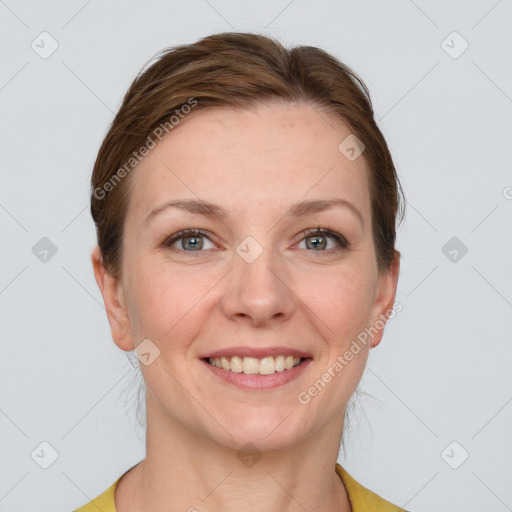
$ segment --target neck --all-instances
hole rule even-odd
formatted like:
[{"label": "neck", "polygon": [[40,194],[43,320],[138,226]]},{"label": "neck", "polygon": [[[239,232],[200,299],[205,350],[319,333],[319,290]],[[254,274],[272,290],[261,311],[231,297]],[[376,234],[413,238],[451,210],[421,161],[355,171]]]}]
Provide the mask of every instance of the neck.
[{"label": "neck", "polygon": [[242,510],[246,512],[296,512],[350,512],[351,508],[346,491],[335,469],[341,434],[339,416],[327,424],[310,439],[306,439],[282,449],[269,450],[262,453],[227,448],[204,436],[199,435],[184,426],[159,416],[154,404],[147,403],[148,419],[146,446],[146,458],[122,478],[116,490],[115,500],[117,512],[127,512],[145,510],[149,512],[196,511],[203,510],[230,512]]}]

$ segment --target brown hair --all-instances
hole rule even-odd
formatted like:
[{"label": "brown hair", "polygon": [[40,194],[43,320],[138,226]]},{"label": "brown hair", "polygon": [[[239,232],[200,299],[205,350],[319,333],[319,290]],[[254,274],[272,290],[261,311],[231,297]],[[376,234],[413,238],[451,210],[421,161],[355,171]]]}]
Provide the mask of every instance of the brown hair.
[{"label": "brown hair", "polygon": [[167,134],[182,117],[193,108],[194,113],[213,107],[248,108],[262,102],[275,100],[293,103],[304,101],[316,106],[347,124],[365,147],[364,156],[370,170],[369,183],[372,211],[373,238],[379,271],[388,269],[393,259],[396,235],[395,222],[399,208],[403,209],[403,192],[386,142],[375,121],[369,92],[365,84],[350,68],[322,49],[309,46],[299,46],[288,49],[275,39],[259,34],[227,32],[208,36],[192,44],[177,46],[162,50],[157,61],[145,71],[141,70],[126,93],[121,106],[104,139],[95,161],[91,182],[91,212],[96,226],[98,243],[103,257],[103,264],[112,276],[120,277],[124,220],[127,212],[131,171],[154,141],[153,137],[160,139],[164,129]]}]

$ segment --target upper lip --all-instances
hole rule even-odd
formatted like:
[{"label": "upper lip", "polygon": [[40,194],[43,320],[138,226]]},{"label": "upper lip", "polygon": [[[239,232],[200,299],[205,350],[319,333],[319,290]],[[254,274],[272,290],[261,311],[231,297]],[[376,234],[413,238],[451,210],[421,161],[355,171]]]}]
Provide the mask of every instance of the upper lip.
[{"label": "upper lip", "polygon": [[226,357],[233,357],[231,356],[262,358],[269,356],[277,356],[282,355],[286,356],[290,355],[301,358],[310,358],[312,356],[306,352],[293,348],[285,347],[256,347],[258,348],[250,347],[239,346],[235,347],[231,347],[214,351],[200,356],[202,359],[211,357],[212,358],[225,356]]}]

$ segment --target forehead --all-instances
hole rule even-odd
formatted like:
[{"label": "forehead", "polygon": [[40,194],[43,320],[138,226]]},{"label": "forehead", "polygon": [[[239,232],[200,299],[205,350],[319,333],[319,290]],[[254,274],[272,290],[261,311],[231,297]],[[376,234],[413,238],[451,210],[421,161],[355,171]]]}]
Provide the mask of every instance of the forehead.
[{"label": "forehead", "polygon": [[351,128],[340,120],[305,103],[295,104],[269,103],[243,110],[221,107],[197,112],[174,128],[138,165],[134,171],[131,193],[132,214],[142,215],[156,205],[177,197],[195,197],[226,205],[264,208],[281,207],[305,198],[312,199],[328,196],[344,197],[356,202],[365,215],[370,210],[366,163],[363,156],[350,161],[339,149],[340,143],[352,134]]}]

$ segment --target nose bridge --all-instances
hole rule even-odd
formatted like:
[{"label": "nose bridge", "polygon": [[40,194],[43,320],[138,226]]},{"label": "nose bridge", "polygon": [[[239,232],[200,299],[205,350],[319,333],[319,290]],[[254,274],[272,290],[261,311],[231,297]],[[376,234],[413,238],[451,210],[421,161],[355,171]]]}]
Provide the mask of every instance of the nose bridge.
[{"label": "nose bridge", "polygon": [[290,290],[286,285],[286,279],[279,255],[270,245],[264,246],[254,238],[249,236],[236,247],[236,253],[233,260],[234,269],[231,273],[230,285],[224,298],[223,305],[225,314],[230,318],[249,317],[254,324],[260,325],[278,318],[282,319],[289,316],[293,306],[293,298]]}]

